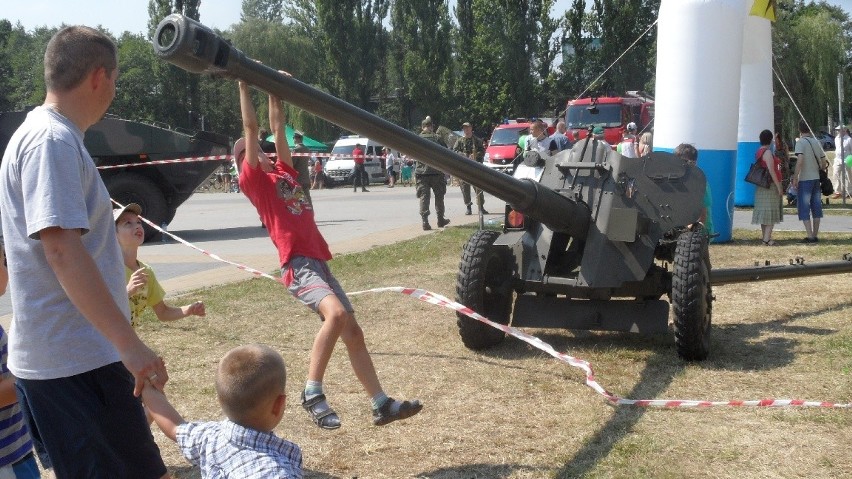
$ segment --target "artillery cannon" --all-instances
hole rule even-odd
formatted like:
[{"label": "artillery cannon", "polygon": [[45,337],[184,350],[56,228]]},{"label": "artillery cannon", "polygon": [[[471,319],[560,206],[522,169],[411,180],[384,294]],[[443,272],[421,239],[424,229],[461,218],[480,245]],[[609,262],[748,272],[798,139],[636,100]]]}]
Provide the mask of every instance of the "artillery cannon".
[{"label": "artillery cannon", "polygon": [[[694,226],[703,206],[705,179],[701,170],[661,151],[639,159],[622,157],[605,144],[589,138],[554,156],[527,154],[513,177],[475,162],[249,58],[211,30],[184,16],[172,15],[161,21],[153,38],[156,55],[191,72],[216,74],[240,79],[320,117],[419,159],[507,202],[505,231],[476,231],[464,247],[457,282],[458,300],[498,323],[523,326],[622,331],[652,333],[668,331],[668,317],[672,309],[677,353],[686,360],[703,360],[709,353],[713,295],[711,288],[713,281],[706,233]],[[493,346],[504,338],[503,332],[461,315],[457,322],[465,346],[476,350]],[[752,280],[760,276],[754,270],[726,270],[719,283]],[[774,273],[775,277],[827,273],[803,267]],[[852,271],[852,262],[847,261],[828,269],[828,273]]]}]

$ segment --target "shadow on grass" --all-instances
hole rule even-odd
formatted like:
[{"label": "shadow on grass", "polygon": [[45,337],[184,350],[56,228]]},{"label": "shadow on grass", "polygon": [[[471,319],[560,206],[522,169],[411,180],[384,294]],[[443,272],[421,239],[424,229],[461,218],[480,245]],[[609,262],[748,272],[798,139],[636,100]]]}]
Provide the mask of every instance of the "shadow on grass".
[{"label": "shadow on grass", "polygon": [[535,473],[536,471],[540,471],[543,477],[546,473],[543,469],[517,464],[469,464],[459,466],[437,469],[433,471],[429,471],[416,474],[414,477],[421,479],[499,479],[508,477],[517,472]]},{"label": "shadow on grass", "polygon": [[[625,406],[615,407],[612,417],[602,426],[598,432],[584,441],[584,446],[572,456],[554,476],[560,478],[570,478],[581,477],[593,470],[599,460],[608,456],[615,446],[629,433],[642,417],[648,408]],[[657,352],[647,359],[646,364],[636,385],[625,397],[630,398],[657,398],[670,386],[674,378],[680,374],[687,363],[677,360],[672,361],[671,352],[667,350]],[[668,362],[670,367],[656,367],[659,362]]]},{"label": "shadow on grass", "polygon": [[792,323],[818,316],[833,310],[852,308],[852,300],[839,304],[833,304],[819,309],[778,317],[765,322],[715,325],[713,329],[714,340],[710,361],[702,365],[707,368],[741,370],[766,370],[786,366],[794,360],[798,340],[779,335],[790,335],[827,336],[838,332],[832,329],[813,327]]},{"label": "shadow on grass", "polygon": [[[829,311],[852,306],[852,301],[838,305],[833,305],[761,323],[714,325],[712,351],[710,360],[695,364],[703,368],[765,370],[786,366],[793,361],[798,341],[780,335],[799,334],[821,336],[833,334],[835,330],[790,324],[796,321],[819,315]],[[622,350],[646,350],[653,353],[645,360],[645,366],[637,383],[624,398],[658,398],[668,389],[674,378],[681,374],[688,363],[677,359],[671,335],[646,337],[624,333],[603,333],[577,332],[575,337],[554,333],[542,333],[538,330],[538,337],[560,351],[575,348],[601,347]],[[599,431],[584,442],[584,446],[569,459],[557,473],[555,477],[566,478],[581,477],[593,470],[600,459],[608,456],[613,449],[635,426],[648,408],[622,406],[614,409],[613,415]],[[505,358],[507,348],[512,346],[518,358],[543,352],[531,347],[517,347],[518,343],[514,341],[505,341],[498,347],[482,353]]]},{"label": "shadow on grass", "polygon": [[[852,308],[852,300],[839,304],[833,304],[819,309],[783,316],[762,323],[714,324],[711,333],[711,352],[707,361],[695,363],[699,367],[710,369],[755,370],[767,370],[788,366],[795,358],[795,349],[800,341],[785,336],[796,335],[825,336],[837,333],[833,329],[813,327],[794,323],[835,310]],[[672,333],[645,336],[631,333],[572,330],[567,334],[562,334],[545,329],[524,328],[524,330],[549,344],[557,351],[571,354],[571,349],[586,349],[630,351],[655,351],[655,355],[669,363],[680,362],[676,355]],[[514,338],[508,338],[496,347],[478,352],[484,356],[503,359],[524,358],[545,353]],[[527,347],[516,347],[520,343]]]}]

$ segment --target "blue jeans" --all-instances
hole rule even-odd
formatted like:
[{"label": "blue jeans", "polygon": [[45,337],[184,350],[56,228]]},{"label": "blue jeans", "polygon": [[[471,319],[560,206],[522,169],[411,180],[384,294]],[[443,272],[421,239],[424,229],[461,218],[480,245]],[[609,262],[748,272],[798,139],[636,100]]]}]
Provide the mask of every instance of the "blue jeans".
[{"label": "blue jeans", "polygon": [[799,181],[798,185],[797,202],[797,207],[798,219],[802,221],[809,221],[812,219],[818,219],[823,217],[821,188],[820,190],[819,179],[807,180]]},{"label": "blue jeans", "polygon": [[19,401],[27,401],[32,420],[48,453],[57,477],[82,477],[94,479],[110,479],[119,477],[129,479],[153,479],[162,477],[167,471],[152,435],[139,398],[133,396],[134,378],[119,361],[75,376],[45,380],[17,379]]}]

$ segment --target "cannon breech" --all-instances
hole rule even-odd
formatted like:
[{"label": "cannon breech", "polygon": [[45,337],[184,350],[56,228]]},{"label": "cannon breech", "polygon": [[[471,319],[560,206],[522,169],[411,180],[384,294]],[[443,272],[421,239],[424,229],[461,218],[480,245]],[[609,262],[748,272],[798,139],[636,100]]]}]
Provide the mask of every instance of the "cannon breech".
[{"label": "cannon breech", "polygon": [[154,36],[154,49],[157,56],[190,72],[218,74],[246,82],[312,114],[392,148],[450,174],[503,200],[519,211],[556,231],[567,233],[575,237],[585,237],[589,223],[589,209],[583,204],[572,200],[531,180],[516,179],[463,157],[452,151],[289,76],[251,59],[207,27],[182,15],[172,14],[161,21]]}]

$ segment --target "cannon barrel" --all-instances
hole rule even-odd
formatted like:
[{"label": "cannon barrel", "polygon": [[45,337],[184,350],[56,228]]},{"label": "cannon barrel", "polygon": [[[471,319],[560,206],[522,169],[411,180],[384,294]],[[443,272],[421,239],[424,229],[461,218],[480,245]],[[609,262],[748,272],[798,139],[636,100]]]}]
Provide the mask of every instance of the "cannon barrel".
[{"label": "cannon barrel", "polygon": [[154,37],[154,49],[157,56],[190,72],[218,74],[241,80],[317,116],[397,150],[452,175],[505,201],[517,210],[558,232],[563,232],[575,237],[584,238],[588,230],[590,219],[589,209],[584,203],[574,201],[531,180],[517,179],[468,159],[452,151],[302,82],[251,59],[207,27],[183,15],[173,14],[160,21]]},{"label": "cannon barrel", "polygon": [[746,282],[763,281],[833,274],[852,273],[852,255],[846,253],[841,261],[834,261],[806,264],[800,258],[788,265],[769,265],[744,268],[713,269],[710,274],[710,281],[714,286]]}]

